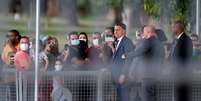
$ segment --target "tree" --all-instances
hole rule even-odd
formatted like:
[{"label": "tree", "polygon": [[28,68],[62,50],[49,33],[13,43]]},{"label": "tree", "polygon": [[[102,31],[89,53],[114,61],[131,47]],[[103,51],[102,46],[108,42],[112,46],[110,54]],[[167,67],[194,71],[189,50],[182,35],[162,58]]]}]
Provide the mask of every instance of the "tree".
[{"label": "tree", "polygon": [[144,10],[149,16],[157,18],[158,16],[158,12],[160,8],[160,6],[158,0],[144,0]]},{"label": "tree", "polygon": [[66,21],[68,21],[70,25],[75,26],[79,25],[78,24],[77,8],[77,0],[59,0],[59,8],[60,6],[59,10],[59,14],[66,19],[68,20]]},{"label": "tree", "polygon": [[115,16],[114,21],[115,23],[122,22],[122,14],[121,16],[123,9],[123,5],[124,1],[123,3],[124,0],[111,0],[111,6],[114,12],[114,18]]},{"label": "tree", "polygon": [[21,0],[11,0],[10,3],[9,9],[10,13],[21,13],[22,11],[22,5]]},{"label": "tree", "polygon": [[91,6],[91,4],[90,0],[78,0],[77,4],[78,2],[77,6],[78,6],[79,13],[81,16],[85,16],[89,14],[90,12]]},{"label": "tree", "polygon": [[131,11],[131,13],[130,17],[131,15],[130,23],[131,21],[130,25],[131,27],[135,27],[138,28],[142,26],[143,24],[141,21],[143,14],[144,11],[143,6],[143,0],[125,0],[125,3],[124,3]]},{"label": "tree", "polygon": [[188,10],[187,5],[188,7],[189,1],[187,0],[171,0],[172,2],[172,4],[173,8],[172,6],[174,13],[173,19],[181,21],[186,24],[187,24],[188,14]]}]

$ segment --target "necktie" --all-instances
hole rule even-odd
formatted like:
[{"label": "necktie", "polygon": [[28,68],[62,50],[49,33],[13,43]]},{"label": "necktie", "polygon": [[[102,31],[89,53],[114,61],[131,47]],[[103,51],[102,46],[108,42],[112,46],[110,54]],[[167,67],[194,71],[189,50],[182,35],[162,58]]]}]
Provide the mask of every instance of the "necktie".
[{"label": "necktie", "polygon": [[119,40],[116,40],[114,44],[115,44],[115,48],[117,49],[117,47]]},{"label": "necktie", "polygon": [[171,50],[171,56],[175,55],[174,54],[175,49],[178,42],[178,39],[174,39]]}]

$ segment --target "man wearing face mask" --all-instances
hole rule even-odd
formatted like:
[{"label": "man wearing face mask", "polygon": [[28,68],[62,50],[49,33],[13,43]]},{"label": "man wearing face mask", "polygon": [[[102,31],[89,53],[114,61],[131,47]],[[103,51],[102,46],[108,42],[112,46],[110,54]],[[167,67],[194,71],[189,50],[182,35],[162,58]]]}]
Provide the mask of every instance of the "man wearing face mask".
[{"label": "man wearing face mask", "polygon": [[4,63],[10,67],[13,67],[14,63],[14,56],[17,51],[18,49],[19,51],[19,45],[20,37],[21,37],[18,31],[13,29],[14,30],[11,30],[7,33],[6,38],[6,43],[3,49],[2,53],[2,57],[1,57]]},{"label": "man wearing face mask", "polygon": [[105,66],[110,67],[111,65],[113,55],[115,51],[114,40],[115,40],[114,37],[114,27],[107,27],[104,32],[104,37],[105,35],[104,40],[105,38],[102,50],[103,56],[103,61]]},{"label": "man wearing face mask", "polygon": [[114,34],[114,27],[107,27],[104,32],[105,34],[105,41],[106,45],[110,47],[111,48],[113,53],[115,52],[115,48],[114,43],[115,39]]},{"label": "man wearing face mask", "polygon": [[99,68],[100,66],[100,64],[101,66],[103,62],[102,61],[102,54],[101,47],[102,49],[101,44],[101,33],[97,32],[94,32],[92,35],[92,45],[89,49],[88,53],[88,57],[90,62],[90,66],[95,69]]},{"label": "man wearing face mask", "polygon": [[79,36],[78,36],[77,32],[72,32],[68,34],[70,35],[68,36],[70,41],[69,44],[67,44],[65,45],[63,53],[64,59],[63,59],[66,65],[70,65],[74,67],[72,68],[75,69],[74,66],[75,65],[79,67],[82,65],[83,65],[87,62],[85,61],[86,55],[83,57],[85,58],[82,58],[83,54],[86,54],[84,53],[86,52],[82,50],[85,50],[86,44],[86,42],[81,40],[79,40]]},{"label": "man wearing face mask", "polygon": [[16,54],[14,58],[14,60],[17,71],[25,71],[29,69],[32,63],[31,56],[30,58],[29,51],[29,38],[25,36],[23,36],[20,41],[20,49]]},{"label": "man wearing face mask", "polygon": [[63,57],[64,57],[63,60],[66,65],[71,65],[71,59],[77,55],[78,51],[78,49],[77,49],[80,42],[78,37],[78,33],[74,31],[69,33],[67,38],[68,40],[69,41],[65,44],[64,49],[62,53]]}]

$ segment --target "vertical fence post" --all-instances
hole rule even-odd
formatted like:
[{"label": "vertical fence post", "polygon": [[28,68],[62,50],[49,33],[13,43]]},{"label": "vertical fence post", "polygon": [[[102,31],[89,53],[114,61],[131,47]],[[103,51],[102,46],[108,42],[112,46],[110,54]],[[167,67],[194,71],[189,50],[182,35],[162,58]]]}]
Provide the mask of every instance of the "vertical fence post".
[{"label": "vertical fence post", "polygon": [[40,9],[40,0],[36,0],[36,27],[35,25],[36,33],[36,43],[35,41],[36,45],[35,60],[35,83],[34,96],[35,96],[34,101],[38,101],[38,59],[39,45],[39,23]]},{"label": "vertical fence post", "polygon": [[21,90],[23,90],[22,86],[23,88],[22,81],[22,72],[17,72],[16,70],[15,74],[16,72],[15,82],[16,80],[16,87],[15,85],[16,89],[16,101],[23,101],[23,91]]},{"label": "vertical fence post", "polygon": [[200,0],[196,0],[196,33],[200,38],[201,36],[199,32],[200,22]]},{"label": "vertical fence post", "polygon": [[[15,72],[15,77],[16,89],[16,101],[19,101],[19,85],[18,74],[19,73]],[[9,94],[9,96],[10,96],[10,95]]]},{"label": "vertical fence post", "polygon": [[99,72],[98,75],[97,89],[97,101],[103,101],[103,72]]},{"label": "vertical fence post", "polygon": [[20,100],[18,101],[23,101],[22,97],[23,99],[23,95],[22,86],[23,88],[22,81],[22,72],[18,72],[19,74],[19,78],[18,76],[19,80],[18,78],[19,86],[18,85],[19,89],[19,98]]},{"label": "vertical fence post", "polygon": [[172,101],[175,101],[175,81],[173,82],[172,91]]},{"label": "vertical fence post", "polygon": [[23,87],[22,85],[23,97],[23,101],[27,101],[28,100],[27,96],[28,98],[27,94],[29,93],[27,93],[28,89],[27,84],[27,80],[26,75],[28,74],[24,73],[23,72],[22,79],[22,83]]}]

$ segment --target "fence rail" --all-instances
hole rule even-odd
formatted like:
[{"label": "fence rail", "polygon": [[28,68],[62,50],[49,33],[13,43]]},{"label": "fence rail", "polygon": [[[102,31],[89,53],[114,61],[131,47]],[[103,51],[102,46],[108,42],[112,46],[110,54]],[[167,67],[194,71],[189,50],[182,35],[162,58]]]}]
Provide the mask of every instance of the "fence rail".
[{"label": "fence rail", "polygon": [[[113,86],[110,72],[96,71],[65,71],[57,72],[51,71],[53,72],[39,72],[39,82],[38,101],[56,101],[54,100],[60,101],[61,99],[65,99],[68,101],[116,101],[116,90]],[[34,72],[28,72],[18,73],[14,70],[9,70],[1,72],[0,87],[0,101],[34,101]],[[173,80],[163,79],[157,80],[156,91],[157,101],[174,101],[174,89],[175,83]],[[192,101],[201,101],[201,76],[197,74],[192,77],[191,81],[192,89]],[[130,92],[130,101],[137,101],[141,99],[142,95],[141,87],[141,83],[132,82],[129,86]]]}]

